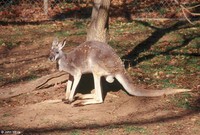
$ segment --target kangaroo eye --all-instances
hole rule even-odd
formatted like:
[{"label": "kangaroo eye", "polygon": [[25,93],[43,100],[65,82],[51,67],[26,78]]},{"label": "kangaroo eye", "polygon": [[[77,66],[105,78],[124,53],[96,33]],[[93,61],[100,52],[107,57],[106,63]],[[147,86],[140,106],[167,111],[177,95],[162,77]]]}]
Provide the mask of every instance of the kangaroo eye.
[{"label": "kangaroo eye", "polygon": [[58,52],[57,50],[56,54],[60,53]]}]

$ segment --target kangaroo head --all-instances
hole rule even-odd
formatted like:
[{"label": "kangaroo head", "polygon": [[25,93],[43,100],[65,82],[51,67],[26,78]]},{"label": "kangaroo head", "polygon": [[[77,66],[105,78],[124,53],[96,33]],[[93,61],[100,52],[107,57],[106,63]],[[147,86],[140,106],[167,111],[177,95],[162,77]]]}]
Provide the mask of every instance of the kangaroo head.
[{"label": "kangaroo head", "polygon": [[65,45],[66,44],[66,40],[64,40],[61,42],[58,41],[58,38],[55,38],[53,41],[52,46],[50,52],[49,58],[51,61],[55,61],[60,59],[63,54],[62,49]]}]

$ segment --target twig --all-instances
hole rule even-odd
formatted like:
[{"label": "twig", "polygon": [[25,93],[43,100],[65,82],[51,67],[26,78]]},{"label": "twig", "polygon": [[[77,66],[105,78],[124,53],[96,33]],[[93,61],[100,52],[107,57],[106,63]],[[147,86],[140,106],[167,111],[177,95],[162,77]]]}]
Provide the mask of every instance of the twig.
[{"label": "twig", "polygon": [[190,9],[196,8],[200,6],[200,4],[190,7],[187,8]]},{"label": "twig", "polygon": [[186,12],[191,15],[194,16],[200,16],[200,13],[194,13],[188,10],[191,9],[192,9],[200,6],[200,4],[196,5],[192,7],[187,8],[177,0],[174,0],[176,4],[178,4],[179,5],[184,16],[189,23],[194,25],[194,23],[192,23],[190,19],[188,17],[186,13]]},{"label": "twig", "polygon": [[182,10],[184,16],[189,23],[194,25],[195,24],[191,22],[189,18],[188,19],[186,12],[185,14],[185,10],[188,11],[186,8],[181,5],[179,6],[181,6],[181,10]]}]

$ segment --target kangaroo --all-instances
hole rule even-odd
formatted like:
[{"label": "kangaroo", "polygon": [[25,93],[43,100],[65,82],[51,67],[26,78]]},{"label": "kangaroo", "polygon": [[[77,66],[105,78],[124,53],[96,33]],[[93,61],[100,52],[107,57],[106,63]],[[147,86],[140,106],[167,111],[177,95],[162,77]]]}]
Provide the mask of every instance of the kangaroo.
[{"label": "kangaroo", "polygon": [[93,74],[94,81],[94,85],[95,93],[93,94],[86,94],[80,99],[85,99],[80,102],[79,105],[97,104],[103,102],[102,90],[101,83],[101,77],[105,77],[107,82],[112,83],[116,77],[118,81],[130,95],[150,97],[154,97],[182,92],[191,91],[188,89],[177,89],[155,90],[149,90],[141,89],[133,85],[131,77],[129,76],[124,67],[124,65],[121,59],[109,45],[105,43],[97,41],[87,41],[81,44],[68,53],[64,53],[62,50],[66,43],[66,39],[60,43],[56,37],[53,42],[49,57],[50,61],[57,61],[58,66],[59,70],[67,72],[73,77],[73,81],[71,78],[67,83],[66,96],[66,100],[69,104],[74,101],[74,96],[76,88],[81,78],[82,74],[89,73]]}]

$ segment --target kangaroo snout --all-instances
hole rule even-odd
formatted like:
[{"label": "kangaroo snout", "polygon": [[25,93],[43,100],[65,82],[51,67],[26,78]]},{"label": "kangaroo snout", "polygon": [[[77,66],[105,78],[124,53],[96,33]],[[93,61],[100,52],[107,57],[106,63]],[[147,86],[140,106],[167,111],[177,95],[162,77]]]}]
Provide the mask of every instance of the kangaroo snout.
[{"label": "kangaroo snout", "polygon": [[55,56],[51,53],[50,52],[48,59],[53,62],[54,60],[55,62]]},{"label": "kangaroo snout", "polygon": [[55,61],[54,57],[53,56],[49,56],[48,59],[53,62],[54,61]]}]

